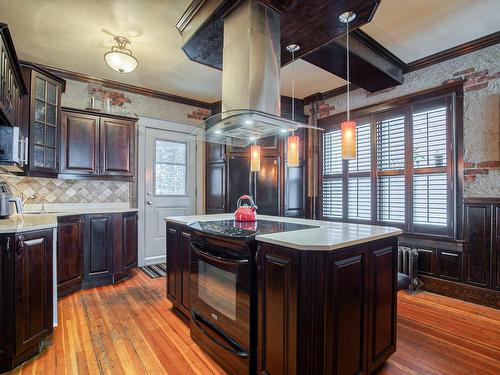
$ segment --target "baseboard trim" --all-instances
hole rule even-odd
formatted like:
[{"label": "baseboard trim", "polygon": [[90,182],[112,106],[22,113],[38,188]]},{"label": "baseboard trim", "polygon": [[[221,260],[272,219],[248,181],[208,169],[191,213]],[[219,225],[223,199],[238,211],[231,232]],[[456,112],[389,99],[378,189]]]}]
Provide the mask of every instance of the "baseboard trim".
[{"label": "baseboard trim", "polygon": [[500,309],[500,291],[477,287],[465,284],[435,278],[427,276],[419,275],[419,279],[424,283],[422,289],[431,292],[477,304]]}]

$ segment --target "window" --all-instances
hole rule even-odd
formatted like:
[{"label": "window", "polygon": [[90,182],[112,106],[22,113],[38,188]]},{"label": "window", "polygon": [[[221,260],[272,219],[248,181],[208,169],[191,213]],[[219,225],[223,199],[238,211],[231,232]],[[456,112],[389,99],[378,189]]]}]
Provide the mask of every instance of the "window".
[{"label": "window", "polygon": [[186,164],[187,156],[187,147],[186,143],[170,142],[168,141],[156,140],[155,145],[156,149],[155,156],[155,195],[186,195],[186,190],[187,168]]},{"label": "window", "polygon": [[356,138],[357,156],[356,160],[342,161],[341,156],[340,127],[341,115],[337,115],[338,121],[330,120],[323,133],[323,148],[322,203],[323,217],[327,219],[395,226],[399,226],[407,232],[435,234],[452,236],[454,232],[453,220],[455,209],[454,177],[456,172],[452,149],[453,113],[455,94],[445,95],[423,100],[406,100],[404,105],[383,106],[385,111],[371,113],[366,109],[360,110],[364,117],[357,118]]}]

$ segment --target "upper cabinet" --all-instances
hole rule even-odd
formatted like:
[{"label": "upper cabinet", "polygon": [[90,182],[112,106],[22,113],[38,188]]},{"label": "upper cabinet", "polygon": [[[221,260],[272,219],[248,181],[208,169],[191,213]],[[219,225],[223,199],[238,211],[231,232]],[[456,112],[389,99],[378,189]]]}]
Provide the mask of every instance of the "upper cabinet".
[{"label": "upper cabinet", "polygon": [[6,24],[0,23],[0,125],[19,126],[21,119],[21,108],[22,98],[27,92],[22,76],[18,60],[10,33]]},{"label": "upper cabinet", "polygon": [[63,108],[61,126],[61,148],[60,157],[61,163],[60,174],[70,176],[82,176],[115,179],[130,180],[135,176],[136,124],[137,119],[105,114],[96,114],[92,112]]},{"label": "upper cabinet", "polygon": [[29,90],[29,100],[25,100],[23,104],[23,125],[29,129],[29,150],[28,174],[33,175],[57,175],[59,162],[59,146],[60,116],[60,103],[61,93],[65,85],[65,81],[59,78],[39,67],[29,64],[22,63],[22,68],[24,79],[28,86]]}]

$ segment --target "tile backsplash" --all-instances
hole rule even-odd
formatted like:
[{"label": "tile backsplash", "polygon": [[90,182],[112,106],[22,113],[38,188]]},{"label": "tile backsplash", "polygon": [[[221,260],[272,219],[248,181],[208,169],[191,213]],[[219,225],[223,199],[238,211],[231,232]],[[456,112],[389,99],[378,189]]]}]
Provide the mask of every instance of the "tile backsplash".
[{"label": "tile backsplash", "polygon": [[117,181],[87,180],[72,180],[32,177],[25,177],[6,174],[0,174],[0,180],[6,181],[10,186],[16,196],[21,194],[28,195],[36,194],[36,198],[28,200],[26,204],[47,203],[129,203],[129,182]]}]

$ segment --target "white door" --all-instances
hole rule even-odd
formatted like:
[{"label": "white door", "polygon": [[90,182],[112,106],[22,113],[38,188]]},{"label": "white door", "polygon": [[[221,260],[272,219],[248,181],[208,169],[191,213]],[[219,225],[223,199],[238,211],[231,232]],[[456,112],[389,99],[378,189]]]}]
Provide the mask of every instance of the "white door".
[{"label": "white door", "polygon": [[196,196],[196,143],[193,138],[186,134],[150,128],[146,128],[145,157],[146,161],[145,180],[145,262],[151,264],[165,260],[166,225],[164,219],[167,216],[195,214]]}]

